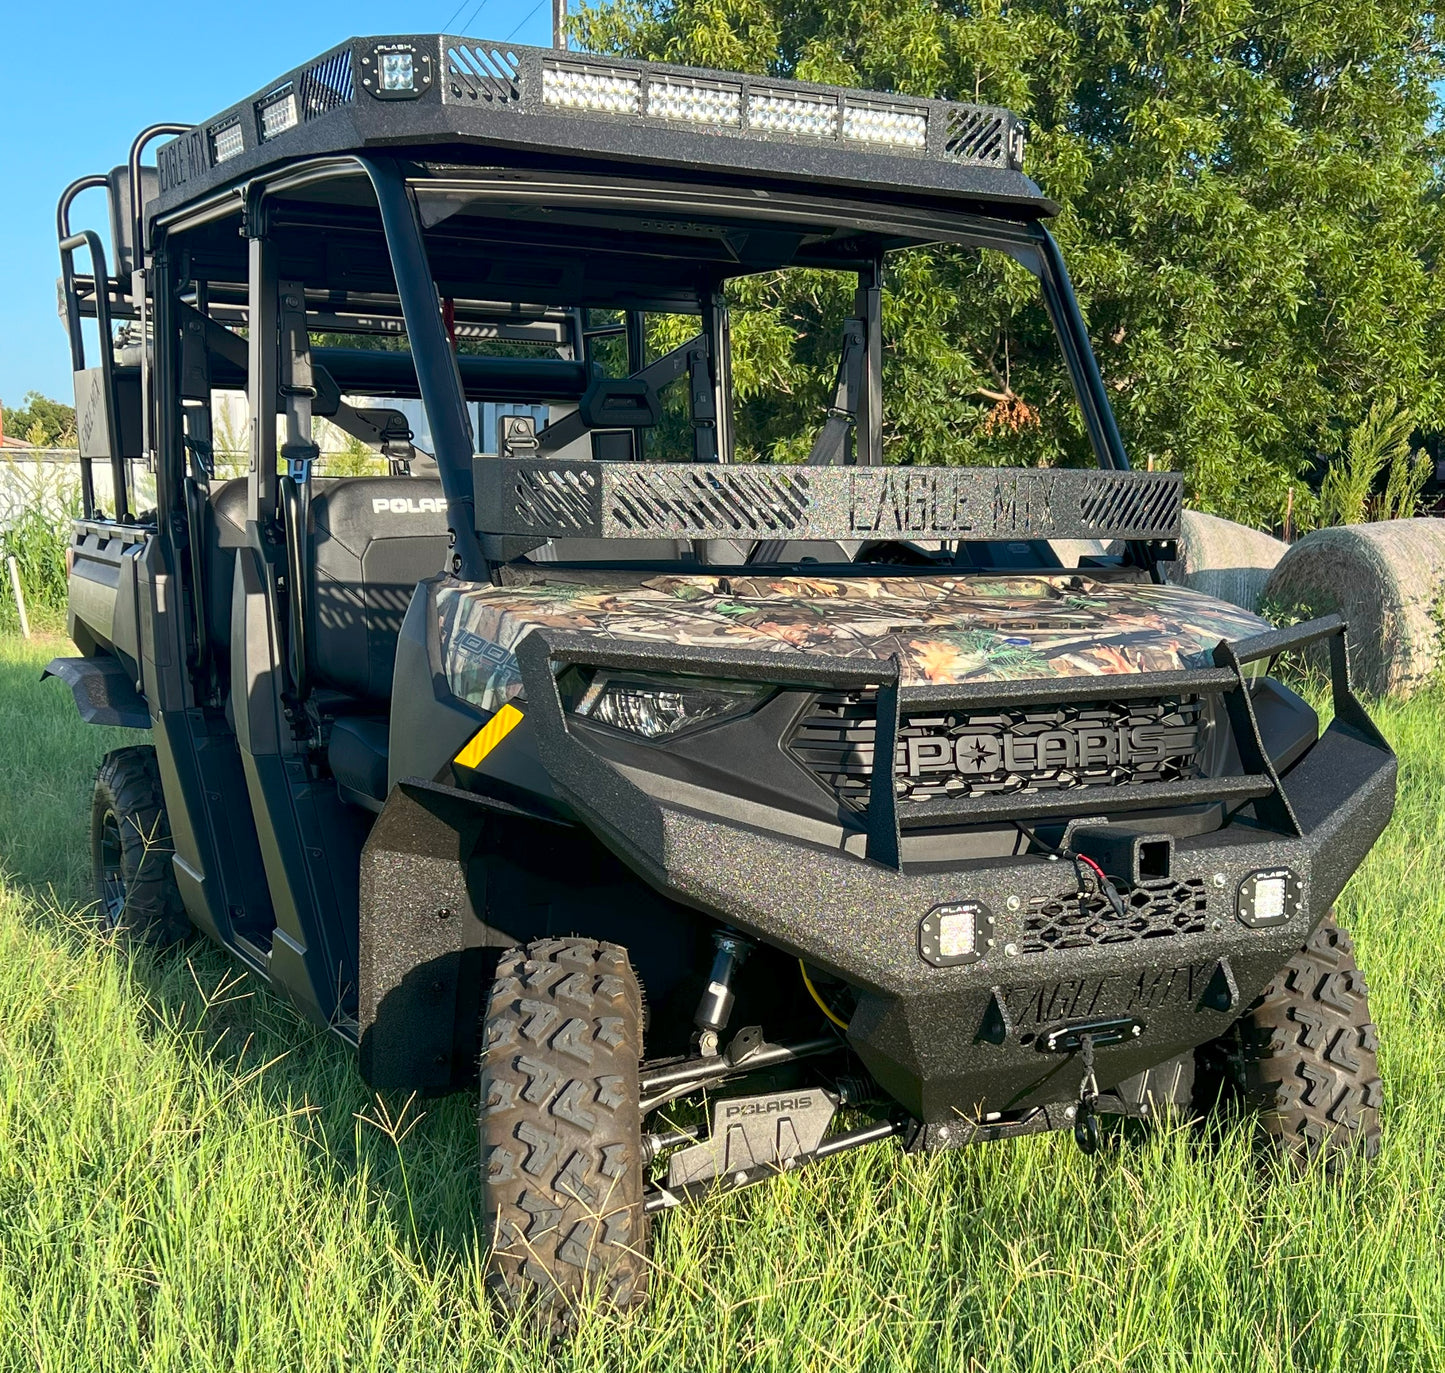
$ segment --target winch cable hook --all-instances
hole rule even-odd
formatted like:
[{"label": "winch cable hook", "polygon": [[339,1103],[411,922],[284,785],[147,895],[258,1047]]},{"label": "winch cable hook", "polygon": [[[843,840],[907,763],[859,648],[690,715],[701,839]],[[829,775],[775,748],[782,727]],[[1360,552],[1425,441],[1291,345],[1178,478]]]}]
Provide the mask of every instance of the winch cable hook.
[{"label": "winch cable hook", "polygon": [[1096,1105],[1099,1094],[1094,1064],[1094,1046],[1092,1034],[1083,1033],[1080,1048],[1084,1070],[1075,1116],[1073,1131],[1075,1142],[1082,1153],[1090,1157],[1098,1152],[1100,1145],[1100,1130]]}]

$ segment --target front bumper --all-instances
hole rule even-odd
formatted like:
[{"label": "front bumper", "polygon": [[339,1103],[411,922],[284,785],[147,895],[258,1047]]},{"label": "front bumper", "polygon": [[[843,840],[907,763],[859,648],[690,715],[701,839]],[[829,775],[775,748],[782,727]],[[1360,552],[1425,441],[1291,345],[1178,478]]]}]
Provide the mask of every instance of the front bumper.
[{"label": "front bumper", "polygon": [[[1047,1049],[1053,1031],[1105,1020],[1127,1024],[1123,1038],[1098,1050],[1098,1080],[1105,1090],[1220,1034],[1243,1011],[1318,924],[1388,821],[1394,802],[1396,759],[1349,689],[1342,624],[1332,619],[1219,647],[1213,670],[1150,675],[1178,689],[1224,692],[1246,777],[1074,794],[1076,816],[1183,804],[1211,785],[1235,804],[1231,820],[1213,833],[1175,840],[1167,884],[1187,897],[1190,919],[1082,947],[1040,947],[1038,911],[1076,886],[1070,865],[1039,856],[913,866],[899,861],[901,820],[888,787],[874,786],[867,861],[712,816],[651,794],[568,729],[554,679],[558,664],[575,661],[744,676],[816,686],[852,685],[859,666],[789,655],[720,656],[666,646],[599,650],[595,640],[536,630],[518,651],[538,752],[558,794],[645,879],[672,897],[848,980],[860,993],[847,1038],[882,1086],[921,1122],[943,1122],[1073,1100],[1081,1075],[1071,1053]],[[1263,754],[1241,667],[1322,637],[1331,640],[1336,717],[1313,748],[1281,779]],[[976,901],[992,915],[992,943],[975,962],[939,968],[925,958],[923,923],[936,906]],[[1261,929],[1241,919],[1241,886],[1251,874],[1285,870],[1297,884],[1282,919]],[[930,824],[1001,818],[991,801],[985,815],[960,803]],[[897,717],[899,694],[874,663],[866,669]],[[986,688],[1002,701],[1037,689],[1034,683],[992,683]],[[1013,797],[1019,817],[1041,814],[1037,798]],[[1088,687],[1141,693],[1127,677]],[[884,734],[877,756],[891,756]]]}]

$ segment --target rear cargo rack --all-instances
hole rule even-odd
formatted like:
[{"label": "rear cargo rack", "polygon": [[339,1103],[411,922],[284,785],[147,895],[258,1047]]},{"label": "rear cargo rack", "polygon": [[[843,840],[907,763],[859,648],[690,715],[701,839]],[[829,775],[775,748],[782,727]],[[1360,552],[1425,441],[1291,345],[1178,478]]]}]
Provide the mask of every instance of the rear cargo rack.
[{"label": "rear cargo rack", "polygon": [[[872,767],[862,820],[868,859],[896,869],[902,867],[902,837],[907,831],[1094,815],[1115,816],[1217,802],[1232,811],[1252,802],[1261,826],[1295,838],[1304,832],[1262,742],[1244,667],[1328,639],[1335,718],[1375,742],[1385,743],[1354,694],[1349,680],[1345,620],[1332,615],[1302,624],[1215,646],[1212,667],[1114,676],[966,683],[948,687],[899,687],[898,660],[828,657],[785,651],[729,651],[663,643],[599,643],[594,636],[538,628],[517,647],[524,680],[545,672],[552,679],[566,664],[690,672],[810,690],[864,690],[876,693],[875,758],[893,759],[904,712],[948,708],[1198,696],[1221,696],[1243,768],[1242,774],[1089,788],[941,798],[899,805],[892,767]],[[566,730],[560,701],[554,688],[548,700],[529,689],[534,711],[541,703],[554,728]]]}]

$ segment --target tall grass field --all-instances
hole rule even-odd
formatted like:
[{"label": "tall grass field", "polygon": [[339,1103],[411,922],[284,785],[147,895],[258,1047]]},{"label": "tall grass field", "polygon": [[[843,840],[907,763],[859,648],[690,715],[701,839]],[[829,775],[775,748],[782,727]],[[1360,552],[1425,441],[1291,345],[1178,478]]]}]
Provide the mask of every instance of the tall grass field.
[{"label": "tall grass field", "polygon": [[940,1156],[907,1156],[889,1143],[656,1222],[654,1299],[637,1315],[585,1317],[575,1338],[551,1348],[526,1328],[492,1317],[483,1298],[473,1104],[466,1096],[417,1104],[368,1092],[347,1048],[312,1029],[219,953],[200,943],[160,956],[126,953],[87,930],[87,821],[91,775],[101,753],[136,736],[81,726],[65,687],[37,679],[62,640],[0,643],[0,1371],[263,1370],[808,1370],[1408,1370],[1445,1368],[1445,694],[1377,710],[1403,761],[1401,802],[1393,825],[1339,904],[1370,980],[1387,1098],[1381,1159],[1334,1184],[1257,1165],[1241,1123],[1207,1140],[1179,1126],[1152,1133],[1114,1130],[1097,1159],[1081,1156],[1068,1136],[1037,1137]]}]

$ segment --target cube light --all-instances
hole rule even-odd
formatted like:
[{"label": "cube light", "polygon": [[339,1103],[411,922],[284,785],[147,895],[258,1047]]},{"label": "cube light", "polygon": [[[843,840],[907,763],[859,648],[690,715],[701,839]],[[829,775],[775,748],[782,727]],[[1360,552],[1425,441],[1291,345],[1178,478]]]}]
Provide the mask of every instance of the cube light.
[{"label": "cube light", "polygon": [[938,916],[938,952],[944,958],[953,959],[966,957],[976,951],[976,921],[972,906],[964,905],[957,907],[947,908]]},{"label": "cube light", "polygon": [[382,52],[379,64],[381,89],[385,91],[410,91],[415,89],[415,72],[414,55],[411,51]]},{"label": "cube light", "polygon": [[1262,921],[1277,920],[1285,915],[1286,880],[1283,876],[1260,877],[1255,883],[1254,918]]}]

